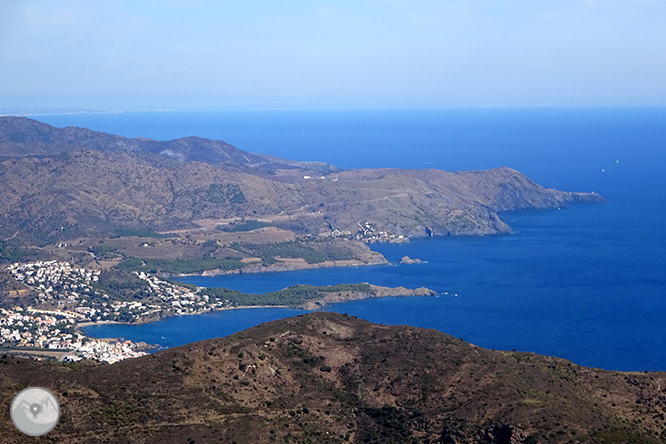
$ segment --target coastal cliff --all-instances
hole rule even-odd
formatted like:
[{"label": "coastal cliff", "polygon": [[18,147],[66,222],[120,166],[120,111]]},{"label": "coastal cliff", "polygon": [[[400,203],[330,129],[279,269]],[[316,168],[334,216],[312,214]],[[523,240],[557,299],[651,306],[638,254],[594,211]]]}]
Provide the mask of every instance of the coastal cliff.
[{"label": "coastal cliff", "polygon": [[133,139],[77,128],[57,128],[27,118],[1,117],[0,125],[0,237],[41,245],[84,236],[108,237],[115,234],[145,231],[160,232],[210,232],[220,223],[235,223],[250,218],[301,235],[349,237],[368,242],[427,236],[507,234],[512,230],[497,213],[505,210],[558,208],[570,203],[597,203],[605,201],[599,194],[567,192],[543,188],[511,168],[460,172],[384,169],[342,171],[329,165],[315,162],[298,162],[245,152],[223,142],[192,137],[165,142],[143,139]]}]

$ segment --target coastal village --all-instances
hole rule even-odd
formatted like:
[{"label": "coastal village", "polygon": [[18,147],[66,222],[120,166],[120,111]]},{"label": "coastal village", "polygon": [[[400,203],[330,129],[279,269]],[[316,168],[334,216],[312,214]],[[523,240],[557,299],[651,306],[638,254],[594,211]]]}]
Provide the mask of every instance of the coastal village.
[{"label": "coastal village", "polygon": [[59,359],[69,361],[84,359],[95,359],[111,363],[128,358],[145,355],[138,345],[130,341],[110,341],[86,337],[77,327],[96,323],[113,322],[138,323],[153,320],[169,315],[193,314],[225,307],[228,302],[198,294],[194,290],[139,272],[133,274],[145,282],[150,290],[148,294],[137,300],[118,300],[99,288],[101,271],[74,267],[69,262],[47,261],[37,261],[29,263],[16,263],[6,267],[12,276],[36,294],[33,304],[27,308],[17,307],[8,310],[0,308],[0,347],[9,347],[25,350],[46,350],[67,352]]},{"label": "coastal village", "polygon": [[173,315],[191,314],[225,306],[225,301],[216,300],[210,301],[208,296],[198,294],[195,289],[186,288],[141,272],[133,272],[137,277],[145,282],[150,288],[150,294],[137,300],[123,301],[114,299],[94,284],[99,281],[100,271],[81,268],[73,268],[68,262],[46,261],[39,261],[30,263],[10,265],[7,269],[15,278],[37,292],[36,307],[53,306],[55,311],[31,309],[36,312],[57,313],[81,323],[109,321],[133,323],[159,318],[164,314]]},{"label": "coastal village", "polygon": [[11,310],[0,309],[0,347],[12,346],[12,348],[25,351],[38,350],[45,350],[64,353],[60,356],[60,361],[76,361],[84,359],[94,359],[110,363],[114,363],[127,358],[142,356],[147,353],[137,350],[138,346],[130,341],[110,341],[92,338],[86,336],[77,331],[75,319],[64,315],[54,314],[50,315],[42,313],[37,310],[25,310],[20,307],[16,307]]},{"label": "coastal village", "polygon": [[[354,238],[361,241],[369,243],[381,242],[396,243],[409,242],[409,239],[402,235],[396,235],[392,233],[384,231],[380,231],[371,223],[367,221],[363,222],[358,221],[357,224],[359,228],[357,233]],[[345,232],[340,234],[341,236],[350,232]]]},{"label": "coastal village", "polygon": [[[128,323],[135,324],[155,321],[174,315],[198,314],[211,311],[239,307],[238,295],[226,289],[218,292],[198,289],[194,286],[164,279],[141,271],[124,272],[77,267],[68,262],[51,260],[12,264],[4,268],[15,282],[15,289],[8,291],[10,298],[20,298],[20,302],[10,303],[0,309],[0,349],[10,353],[54,358],[64,361],[75,361],[83,359],[94,359],[111,363],[125,359],[145,355],[150,345],[123,340],[98,339],[87,336],[80,328],[91,325],[109,323]],[[267,296],[285,304],[303,305],[309,298],[319,298],[323,301],[340,301],[350,297],[374,297],[377,290],[367,284],[330,286],[321,292],[311,288],[297,288],[290,293]],[[265,304],[264,295],[244,295],[255,298],[251,305]],[[413,294],[394,293],[400,297]]]}]

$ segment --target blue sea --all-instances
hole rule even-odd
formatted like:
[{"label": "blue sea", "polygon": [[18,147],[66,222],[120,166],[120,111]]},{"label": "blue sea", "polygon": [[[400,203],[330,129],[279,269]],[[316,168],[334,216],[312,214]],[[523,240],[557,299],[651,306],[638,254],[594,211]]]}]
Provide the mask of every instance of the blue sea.
[{"label": "blue sea", "polygon": [[[606,205],[575,205],[560,210],[507,212],[500,214],[516,232],[512,235],[419,239],[404,245],[371,245],[395,264],[404,255],[425,260],[427,264],[379,266],[216,277],[190,277],[182,280],[202,286],[221,286],[249,292],[266,292],[299,283],[322,285],[363,281],[385,286],[429,287],[441,293],[438,297],[377,299],[332,305],[328,310],[345,313],[378,323],[412,325],[440,330],[482,347],[533,352],[561,357],[582,365],[615,370],[666,370],[666,108],[498,108],[494,109],[258,111],[194,112],[159,112],[41,116],[36,119],[58,126],[75,125],[131,137],[140,136],[163,140],[193,135],[224,140],[244,150],[300,160],[322,160],[343,168],[437,168],[451,171],[508,166],[517,169],[542,185],[570,191],[595,191],[609,199]],[[136,326],[112,325],[86,327],[87,334],[100,337],[123,337],[168,347],[227,334],[264,322],[303,313],[299,310],[258,308],[170,318],[157,323]]]}]

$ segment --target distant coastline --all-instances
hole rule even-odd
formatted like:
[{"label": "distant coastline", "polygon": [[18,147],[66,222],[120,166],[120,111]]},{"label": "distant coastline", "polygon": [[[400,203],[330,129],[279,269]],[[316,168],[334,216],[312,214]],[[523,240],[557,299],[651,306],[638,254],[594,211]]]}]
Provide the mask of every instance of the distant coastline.
[{"label": "distant coastline", "polygon": [[93,115],[116,114],[122,114],[126,112],[122,110],[109,111],[99,110],[48,110],[46,109],[42,110],[18,109],[14,110],[6,109],[4,110],[0,110],[0,117],[8,116],[27,117],[50,116],[84,115]]},{"label": "distant coastline", "polygon": [[284,272],[328,268],[369,266],[388,265],[388,261],[378,261],[369,263],[352,260],[327,261],[319,263],[308,263],[304,261],[299,261],[294,260],[287,262],[281,262],[270,265],[257,265],[251,264],[240,269],[228,270],[215,269],[211,270],[206,270],[201,273],[180,274],[173,277],[187,277],[198,276],[205,277],[229,275],[242,274],[250,274],[267,273]]}]

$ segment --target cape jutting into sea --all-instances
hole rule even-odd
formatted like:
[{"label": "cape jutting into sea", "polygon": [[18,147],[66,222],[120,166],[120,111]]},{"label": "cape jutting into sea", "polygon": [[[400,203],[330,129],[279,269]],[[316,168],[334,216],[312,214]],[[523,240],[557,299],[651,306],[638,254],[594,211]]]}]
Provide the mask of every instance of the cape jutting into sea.
[{"label": "cape jutting into sea", "polygon": [[[478,237],[421,239],[406,245],[372,245],[395,264],[404,255],[425,260],[426,264],[368,267],[182,279],[203,286],[222,286],[249,292],[265,292],[296,284],[327,284],[365,282],[386,286],[429,287],[441,293],[439,297],[370,300],[333,305],[329,309],[383,324],[406,324],[437,329],[483,347],[527,351],[569,359],[578,364],[620,370],[666,370],[666,326],[666,232],[666,108],[555,108],[551,109],[467,109],[463,110],[162,112],[36,116],[41,120],[57,126],[76,125],[124,135],[168,139],[192,135],[223,140],[245,150],[300,160],[321,160],[343,168],[437,168],[447,170],[482,169],[509,165],[542,185],[569,191],[596,191],[609,199],[606,205],[571,206],[562,210],[513,212],[500,215],[514,228],[514,235]],[[266,321],[302,313],[292,309],[248,309],[172,318],[157,323],[134,326],[112,325],[86,327],[87,334],[103,337],[123,337],[167,347],[228,334]]]}]

